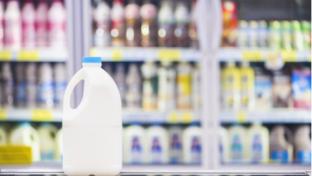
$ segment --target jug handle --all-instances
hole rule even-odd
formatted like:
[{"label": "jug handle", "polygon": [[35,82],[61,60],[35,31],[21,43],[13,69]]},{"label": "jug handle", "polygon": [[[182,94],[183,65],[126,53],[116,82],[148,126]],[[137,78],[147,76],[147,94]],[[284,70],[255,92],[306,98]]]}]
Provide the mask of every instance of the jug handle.
[{"label": "jug handle", "polygon": [[68,113],[66,112],[71,112],[75,110],[75,108],[72,108],[70,104],[71,96],[74,89],[77,84],[85,78],[85,74],[84,70],[79,70],[73,77],[68,84],[64,94],[63,105],[63,114]]}]

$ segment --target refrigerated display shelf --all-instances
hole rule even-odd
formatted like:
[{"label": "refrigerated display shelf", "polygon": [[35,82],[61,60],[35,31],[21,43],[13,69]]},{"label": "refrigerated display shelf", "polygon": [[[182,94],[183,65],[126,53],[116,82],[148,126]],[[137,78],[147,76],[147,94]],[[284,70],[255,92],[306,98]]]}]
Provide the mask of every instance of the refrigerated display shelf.
[{"label": "refrigerated display shelf", "polygon": [[7,61],[26,62],[65,62],[68,56],[67,51],[63,48],[58,49],[54,48],[39,48],[37,49],[32,49],[12,50],[0,50],[0,61]]},{"label": "refrigerated display shelf", "polygon": [[281,124],[289,123],[293,124],[300,123],[311,123],[311,112],[307,110],[287,110],[279,109],[281,110],[263,111],[233,111],[221,112],[219,118],[220,116],[220,121],[223,123],[253,123],[253,122],[278,124],[283,123]]},{"label": "refrigerated display shelf", "polygon": [[89,52],[90,56],[98,56],[102,57],[103,61],[109,62],[120,61],[159,61],[198,61],[198,60],[200,56],[200,52],[199,51],[194,49],[178,48],[172,48],[150,47],[145,47],[147,48],[141,47],[106,47],[102,48],[91,48]]},{"label": "refrigerated display shelf", "polygon": [[221,170],[243,171],[247,171],[245,172],[252,171],[275,171],[287,171],[300,172],[311,173],[311,166],[309,165],[291,164],[253,164],[255,165],[250,164],[246,165],[242,164],[229,164],[225,165],[221,165],[219,168]]},{"label": "refrigerated display shelf", "polygon": [[42,122],[60,122],[62,117],[61,112],[60,110],[48,109],[21,109],[13,108],[11,109],[0,109],[0,121],[32,121],[37,122],[35,121]]},{"label": "refrigerated display shelf", "polygon": [[259,62],[263,62],[269,59],[277,59],[281,58],[284,62],[311,62],[311,51],[307,50],[302,51],[290,50],[282,50],[278,51],[270,49],[254,49],[248,48],[244,49],[236,48],[222,48],[218,51],[217,56],[217,58],[221,61],[246,61]]}]

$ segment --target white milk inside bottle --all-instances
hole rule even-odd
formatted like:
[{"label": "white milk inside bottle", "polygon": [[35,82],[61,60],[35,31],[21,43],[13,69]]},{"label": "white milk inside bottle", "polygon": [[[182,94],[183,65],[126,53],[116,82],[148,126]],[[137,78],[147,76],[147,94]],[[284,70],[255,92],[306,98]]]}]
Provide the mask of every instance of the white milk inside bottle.
[{"label": "white milk inside bottle", "polygon": [[189,164],[200,164],[201,162],[202,147],[201,136],[201,131],[200,127],[196,126],[191,126],[187,128],[186,128],[183,133],[183,151],[184,163]]},{"label": "white milk inside bottle", "polygon": [[264,164],[268,162],[269,160],[269,132],[267,128],[257,123],[253,125],[252,125],[248,132],[247,152],[248,158],[247,160],[252,163],[262,163]]},{"label": "white milk inside bottle", "polygon": [[146,145],[147,153],[146,155],[149,163],[156,164],[164,164],[168,162],[169,156],[169,149],[168,136],[167,132],[163,127],[157,126],[153,126],[148,128],[146,133],[147,135],[147,140]]},{"label": "white milk inside bottle", "polygon": [[10,139],[10,144],[17,145],[23,145],[31,147],[32,151],[32,159],[34,162],[40,160],[40,150],[39,137],[37,132],[30,124],[25,122],[20,124],[11,132]]},{"label": "white milk inside bottle", "polygon": [[123,147],[124,155],[124,163],[131,164],[140,164],[144,163],[145,158],[145,145],[144,147],[145,141],[144,128],[140,126],[136,125],[135,125],[127,127],[124,131],[124,137],[123,141],[124,141]]},{"label": "white milk inside bottle", "polygon": [[[101,67],[101,58],[97,57],[85,57],[83,60],[83,66],[73,77],[68,84],[65,92],[63,104],[63,168],[66,175],[87,175],[91,174],[100,175],[116,175],[121,171],[122,163],[122,131],[121,108],[121,98],[117,86],[114,81]],[[83,80],[84,82],[83,96],[79,105],[74,109],[70,104],[70,98],[76,85]]]},{"label": "white milk inside bottle", "polygon": [[176,164],[178,163],[182,163],[183,159],[182,154],[183,145],[182,147],[182,135],[183,131],[181,127],[175,126],[169,128],[169,134],[170,158],[170,163]]},{"label": "white milk inside bottle", "polygon": [[296,162],[297,162],[301,164],[310,164],[311,162],[311,132],[309,126],[300,126],[296,131],[294,137],[294,141],[296,153],[295,152]]},{"label": "white milk inside bottle", "polygon": [[47,161],[46,160],[52,161],[53,160],[54,160],[56,154],[55,153],[56,149],[55,148],[55,142],[57,130],[57,128],[51,124],[43,124],[37,129],[38,133],[40,142],[40,150],[41,160]]}]

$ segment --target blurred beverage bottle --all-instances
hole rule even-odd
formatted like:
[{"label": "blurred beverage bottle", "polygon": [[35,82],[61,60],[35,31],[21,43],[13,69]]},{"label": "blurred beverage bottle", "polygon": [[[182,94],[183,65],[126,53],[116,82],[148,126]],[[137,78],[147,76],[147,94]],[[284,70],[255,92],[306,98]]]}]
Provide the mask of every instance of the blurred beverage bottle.
[{"label": "blurred beverage bottle", "polygon": [[158,45],[161,47],[172,47],[174,43],[174,33],[175,21],[173,11],[172,1],[170,0],[162,0],[161,3],[161,5],[158,14]]},{"label": "blurred beverage bottle", "polygon": [[125,8],[126,27],[126,42],[127,46],[140,46],[141,39],[140,28],[140,8],[136,1],[135,0],[131,0],[127,6]]},{"label": "blurred beverage bottle", "polygon": [[64,6],[62,0],[53,0],[50,8],[48,12],[49,35],[49,45],[52,47],[59,48],[61,49],[66,47],[66,11]]},{"label": "blurred beverage bottle", "polygon": [[157,20],[156,22],[157,16],[157,10],[155,5],[151,3],[151,0],[145,0],[143,5],[141,6],[140,13],[142,22],[141,25],[141,44],[143,47],[147,47],[156,46],[157,44]]},{"label": "blurred beverage bottle", "polygon": [[2,63],[1,76],[1,82],[0,86],[2,87],[1,92],[1,101],[2,99],[1,105],[2,107],[6,107],[9,108],[13,106],[14,101],[14,97],[13,93],[14,87],[13,77],[11,67],[9,63]]},{"label": "blurred beverage bottle", "polygon": [[25,48],[34,48],[35,46],[36,33],[35,30],[35,13],[34,2],[31,0],[26,0],[24,3],[24,4],[21,11],[21,15],[22,33],[22,47]]},{"label": "blurred beverage bottle", "polygon": [[125,44],[125,17],[123,4],[123,0],[114,0],[113,3],[113,5],[111,11],[111,23],[112,21],[111,28],[111,33],[110,31],[112,41],[111,42],[112,46],[124,46]]},{"label": "blurred beverage bottle", "polygon": [[21,21],[20,16],[19,5],[17,0],[11,0],[9,1],[8,1],[4,15],[4,43],[6,48],[9,49],[16,50],[20,49],[21,45],[21,27],[20,25]]},{"label": "blurred beverage bottle", "polygon": [[48,45],[48,8],[47,1],[45,0],[39,0],[39,2],[37,8],[35,12],[35,31],[36,33],[35,38],[37,47],[47,47]]},{"label": "blurred beverage bottle", "polygon": [[96,6],[93,10],[93,21],[94,25],[93,42],[95,43],[93,43],[95,47],[100,47],[109,46],[111,41],[110,34],[110,15],[111,11],[109,6],[106,1],[101,0],[97,0],[96,2]]}]

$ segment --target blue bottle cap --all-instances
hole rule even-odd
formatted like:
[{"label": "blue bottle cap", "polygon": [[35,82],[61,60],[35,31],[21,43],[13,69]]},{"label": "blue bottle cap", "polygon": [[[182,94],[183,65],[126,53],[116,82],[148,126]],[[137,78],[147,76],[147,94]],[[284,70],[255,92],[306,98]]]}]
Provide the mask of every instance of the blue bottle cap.
[{"label": "blue bottle cap", "polygon": [[83,63],[101,63],[101,57],[84,57],[82,60]]}]

